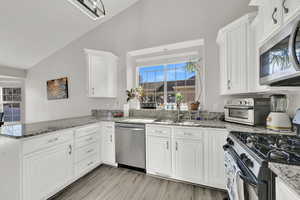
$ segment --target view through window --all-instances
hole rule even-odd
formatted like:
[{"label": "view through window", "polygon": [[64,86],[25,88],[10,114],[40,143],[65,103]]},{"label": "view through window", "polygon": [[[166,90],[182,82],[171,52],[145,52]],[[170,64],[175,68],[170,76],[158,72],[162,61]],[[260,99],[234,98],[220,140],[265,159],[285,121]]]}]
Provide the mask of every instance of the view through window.
[{"label": "view through window", "polygon": [[175,96],[177,92],[180,92],[184,97],[183,103],[187,103],[195,101],[196,81],[195,72],[190,72],[187,68],[187,62],[184,63],[172,64],[152,66],[142,67],[139,68],[139,84],[144,90],[145,97],[143,103],[152,103],[158,106],[168,103],[176,103],[176,99]]},{"label": "view through window", "polygon": [[21,121],[21,88],[2,88],[2,103],[4,115],[4,121],[7,122],[17,122]]}]

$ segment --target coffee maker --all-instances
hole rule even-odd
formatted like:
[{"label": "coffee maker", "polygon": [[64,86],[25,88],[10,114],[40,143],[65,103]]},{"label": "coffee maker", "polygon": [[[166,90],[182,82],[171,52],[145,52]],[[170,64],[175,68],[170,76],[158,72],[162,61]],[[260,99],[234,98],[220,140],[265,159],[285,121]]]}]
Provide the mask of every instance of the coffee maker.
[{"label": "coffee maker", "polygon": [[292,128],[291,120],[288,114],[287,113],[287,99],[286,95],[278,94],[274,95],[271,95],[271,103],[270,101],[271,109],[270,107],[271,112],[269,114],[267,118],[267,128],[274,131],[283,132],[291,132]]}]

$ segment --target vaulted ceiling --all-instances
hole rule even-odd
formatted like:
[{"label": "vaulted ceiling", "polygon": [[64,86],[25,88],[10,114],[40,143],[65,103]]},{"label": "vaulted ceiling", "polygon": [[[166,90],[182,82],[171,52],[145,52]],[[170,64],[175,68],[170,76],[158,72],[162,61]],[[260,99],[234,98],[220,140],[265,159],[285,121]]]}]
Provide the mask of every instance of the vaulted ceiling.
[{"label": "vaulted ceiling", "polygon": [[78,38],[99,25],[104,21],[109,19],[113,16],[127,8],[139,0],[103,0],[108,14],[106,17],[97,21],[93,21],[66,0],[22,0],[14,1],[8,0],[1,2],[0,10],[1,15],[0,20],[0,66],[6,66],[27,69],[33,66],[56,51],[65,46],[72,41]]}]

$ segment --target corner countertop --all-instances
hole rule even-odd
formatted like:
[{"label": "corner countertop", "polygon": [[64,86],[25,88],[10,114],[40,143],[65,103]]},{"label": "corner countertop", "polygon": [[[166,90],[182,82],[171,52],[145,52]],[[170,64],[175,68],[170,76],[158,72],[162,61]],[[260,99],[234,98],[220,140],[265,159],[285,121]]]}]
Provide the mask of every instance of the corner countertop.
[{"label": "corner countertop", "polygon": [[[19,139],[26,138],[39,135],[61,130],[66,129],[82,126],[94,123],[97,123],[101,121],[124,122],[128,123],[128,118],[108,118],[88,116],[79,117],[71,118],[49,121],[35,123],[23,124],[5,125],[0,128],[0,136],[5,136],[14,138]],[[149,122],[149,124],[168,125],[176,126],[199,127],[226,129],[229,131],[254,133],[259,134],[279,134],[278,132],[270,131],[263,127],[254,127],[245,125],[241,125],[222,121],[218,120],[214,120],[192,121],[195,122],[191,124],[173,123],[175,122],[165,123],[154,122],[153,118],[153,122]],[[293,135],[296,133],[285,133],[289,135]]]},{"label": "corner countertop", "polygon": [[290,165],[283,164],[277,163],[269,163],[269,167],[282,181],[300,197],[300,166]]}]

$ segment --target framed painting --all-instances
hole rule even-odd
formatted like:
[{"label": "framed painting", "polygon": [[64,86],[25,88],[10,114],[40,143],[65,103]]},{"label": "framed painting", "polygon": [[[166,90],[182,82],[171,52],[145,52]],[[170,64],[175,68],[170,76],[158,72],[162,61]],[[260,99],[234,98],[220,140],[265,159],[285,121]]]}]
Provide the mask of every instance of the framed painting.
[{"label": "framed painting", "polygon": [[48,100],[52,100],[67,99],[69,95],[68,94],[68,79],[69,78],[65,77],[63,78],[52,80],[47,81],[47,96]]}]

